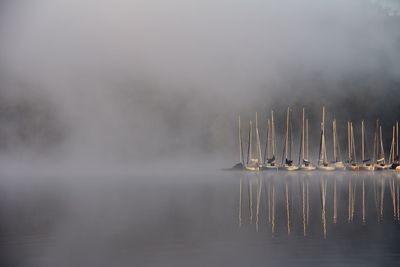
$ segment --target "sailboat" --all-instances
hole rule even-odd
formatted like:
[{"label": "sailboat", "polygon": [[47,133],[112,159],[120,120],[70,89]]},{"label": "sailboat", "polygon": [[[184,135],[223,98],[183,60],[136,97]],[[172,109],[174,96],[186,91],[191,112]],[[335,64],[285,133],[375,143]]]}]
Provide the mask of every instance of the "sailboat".
[{"label": "sailboat", "polygon": [[371,160],[365,157],[365,149],[366,151],[365,142],[365,133],[364,120],[362,120],[362,124],[361,139],[362,143],[361,146],[362,164],[360,167],[360,170],[369,171],[373,171],[374,169],[374,165],[368,162]]},{"label": "sailboat", "polygon": [[323,107],[323,113],[321,126],[321,130],[320,145],[319,152],[318,169],[324,171],[334,171],[335,169],[335,167],[329,164],[327,160],[326,146],[325,139],[325,107]]},{"label": "sailboat", "polygon": [[311,163],[309,159],[308,146],[308,120],[309,119],[305,120],[305,110],[303,107],[302,116],[302,123],[301,138],[301,142],[299,156],[299,165],[301,170],[311,171],[316,169],[316,166],[315,166]]},{"label": "sailboat", "polygon": [[257,157],[258,163],[260,168],[262,168],[262,163],[261,146],[259,130],[258,123],[258,114],[256,111],[256,142],[257,148],[256,146]]},{"label": "sailboat", "polygon": [[262,166],[261,161],[261,150],[259,133],[258,124],[258,115],[256,112],[256,128],[255,126],[256,132],[256,157],[254,158],[252,154],[252,127],[253,129],[252,121],[250,121],[249,130],[248,153],[247,158],[247,164],[245,168],[246,170],[253,171],[258,171],[260,170],[260,166]]},{"label": "sailboat", "polygon": [[399,126],[397,121],[394,127],[393,125],[392,134],[392,140],[390,154],[389,161],[391,165],[390,164],[390,169],[395,169],[400,171],[399,153],[398,140],[399,136],[398,135]]},{"label": "sailboat", "polygon": [[340,149],[337,132],[337,126],[336,119],[334,119],[332,123],[333,129],[333,145],[334,155],[334,159],[333,163],[336,169],[340,170],[344,170],[345,168],[345,166],[342,160],[341,159]]},{"label": "sailboat", "polygon": [[251,171],[258,171],[259,169],[259,163],[257,159],[255,158],[253,158],[252,147],[252,138],[253,132],[252,134],[253,126],[252,121],[250,121],[249,124],[248,146],[247,155],[247,160],[246,164],[245,169]]},{"label": "sailboat", "polygon": [[271,111],[271,120],[267,119],[267,137],[265,149],[264,153],[264,157],[263,168],[266,169],[276,169],[278,168],[278,164],[276,162],[276,149],[275,130],[274,117],[274,113],[275,112]]},{"label": "sailboat", "polygon": [[386,163],[385,160],[385,156],[383,143],[382,138],[383,140],[382,133],[382,128],[380,124],[379,126],[379,120],[377,120],[374,138],[374,155],[375,169],[378,170],[385,170],[389,167]]},{"label": "sailboat", "polygon": [[290,113],[290,109],[289,106],[287,110],[286,127],[285,134],[284,149],[282,157],[282,164],[280,167],[281,170],[295,171],[299,169],[299,167],[293,164],[292,155],[293,146],[292,135],[292,126]]},{"label": "sailboat", "polygon": [[351,121],[348,121],[348,165],[345,167],[349,170],[353,171],[357,171],[359,170],[359,166],[356,162],[356,156],[354,140],[354,132],[353,125]]},{"label": "sailboat", "polygon": [[243,144],[241,128],[241,124],[240,115],[238,118],[239,137],[239,159],[240,159],[239,163],[235,164],[231,169],[238,170],[244,169],[245,165],[244,163],[243,150]]}]

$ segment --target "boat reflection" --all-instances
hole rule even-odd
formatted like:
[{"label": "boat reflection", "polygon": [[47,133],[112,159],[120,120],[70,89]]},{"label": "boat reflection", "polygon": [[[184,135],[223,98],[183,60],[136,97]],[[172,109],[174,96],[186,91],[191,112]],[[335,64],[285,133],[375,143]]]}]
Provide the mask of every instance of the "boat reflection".
[{"label": "boat reflection", "polygon": [[[352,174],[346,173],[341,174],[335,173],[295,173],[291,174],[275,172],[261,172],[240,174],[239,197],[239,227],[254,225],[256,231],[267,230],[272,236],[284,233],[289,236],[293,234],[306,237],[311,234],[319,233],[325,238],[338,227],[343,224],[364,225],[376,223],[380,223],[392,215],[394,222],[400,223],[400,210],[399,175],[395,173],[356,173]],[[248,209],[244,208],[246,202]],[[376,215],[377,220],[373,219]]]}]

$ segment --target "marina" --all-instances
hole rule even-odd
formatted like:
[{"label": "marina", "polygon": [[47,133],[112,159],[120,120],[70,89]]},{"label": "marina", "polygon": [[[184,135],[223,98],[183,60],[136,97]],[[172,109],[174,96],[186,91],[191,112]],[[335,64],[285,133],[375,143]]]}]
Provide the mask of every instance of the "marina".
[{"label": "marina", "polygon": [[[392,136],[389,156],[389,160],[386,161],[385,151],[383,141],[384,140],[382,127],[377,119],[374,135],[373,142],[368,142],[364,119],[361,123],[360,137],[361,143],[358,149],[355,141],[355,131],[353,121],[347,121],[347,158],[343,162],[340,147],[341,140],[338,131],[337,120],[334,116],[332,120],[332,160],[328,160],[330,154],[327,150],[326,123],[326,111],[323,105],[320,127],[320,131],[317,164],[313,164],[309,154],[309,120],[305,114],[305,108],[302,109],[300,132],[298,162],[294,162],[293,154],[295,153],[295,133],[293,125],[293,110],[289,107],[287,108],[283,140],[283,147],[280,165],[276,162],[277,154],[276,156],[277,146],[274,114],[271,110],[271,116],[267,118],[265,136],[265,142],[264,153],[262,153],[261,142],[262,137],[260,132],[259,123],[259,117],[257,112],[255,118],[255,131],[253,132],[254,125],[250,119],[249,123],[246,161],[243,152],[245,144],[242,135],[241,119],[238,120],[239,130],[239,162],[232,169],[236,170],[257,171],[267,170],[284,171],[313,171],[317,170],[322,171],[375,171],[392,170],[400,172],[399,152],[399,147],[398,143],[399,137],[399,126],[397,120],[392,127]],[[361,157],[357,161],[357,148],[360,152]],[[373,152],[370,154],[370,147],[373,147]],[[254,137],[257,143],[252,142]]]}]

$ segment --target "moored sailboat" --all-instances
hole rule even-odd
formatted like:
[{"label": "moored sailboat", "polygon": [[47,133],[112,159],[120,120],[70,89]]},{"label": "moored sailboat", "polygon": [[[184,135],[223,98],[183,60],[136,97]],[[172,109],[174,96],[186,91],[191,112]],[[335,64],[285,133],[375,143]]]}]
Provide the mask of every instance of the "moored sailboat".
[{"label": "moored sailboat", "polygon": [[339,170],[343,170],[345,169],[345,165],[341,159],[341,156],[339,142],[337,132],[337,126],[336,119],[334,119],[332,123],[333,129],[333,143],[334,159],[333,163],[336,169]]},{"label": "moored sailboat", "polygon": [[385,157],[384,148],[383,144],[382,129],[381,125],[379,125],[379,120],[377,120],[376,125],[374,140],[374,162],[375,170],[385,170],[390,166],[386,164]]},{"label": "moored sailboat", "polygon": [[277,163],[276,162],[276,147],[275,130],[274,113],[275,112],[271,111],[271,120],[267,119],[267,133],[266,144],[265,148],[264,155],[263,169],[275,169],[275,170],[279,167]]},{"label": "moored sailboat", "polygon": [[305,110],[303,107],[302,116],[302,123],[301,138],[301,142],[299,156],[299,165],[301,170],[311,171],[316,169],[316,166],[313,165],[309,159],[308,146],[308,120],[309,119],[305,120]]},{"label": "moored sailboat", "polygon": [[400,171],[399,152],[398,140],[399,136],[398,134],[399,126],[397,121],[394,127],[393,125],[392,132],[392,140],[390,154],[389,161],[390,165],[390,169],[395,169]]},{"label": "moored sailboat", "polygon": [[292,135],[292,126],[290,113],[290,109],[289,106],[287,110],[286,123],[285,135],[284,148],[282,158],[282,164],[279,169],[290,171],[295,171],[299,169],[298,165],[293,164],[292,155],[293,146]]},{"label": "moored sailboat", "polygon": [[365,157],[367,156],[365,154],[366,149],[365,142],[365,131],[364,120],[362,120],[361,137],[361,147],[362,165],[360,166],[360,170],[367,171],[373,171],[374,169],[374,165],[370,163],[370,159]]},{"label": "moored sailboat", "polygon": [[320,141],[319,156],[317,169],[324,171],[334,171],[335,169],[335,167],[329,164],[327,158],[326,148],[325,135],[325,107],[323,107],[323,113],[321,127],[321,134]]},{"label": "moored sailboat", "polygon": [[248,145],[247,158],[247,162],[245,168],[245,170],[252,171],[259,171],[260,162],[259,162],[258,158],[254,158],[253,156],[252,149],[252,132],[253,128],[252,121],[250,121],[249,126]]},{"label": "moored sailboat", "polygon": [[243,144],[241,128],[241,124],[240,115],[238,118],[239,142],[239,159],[240,159],[238,163],[233,166],[232,169],[239,170],[240,170],[244,169],[245,165],[244,163],[243,150]]},{"label": "moored sailboat", "polygon": [[259,130],[258,123],[258,114],[256,111],[256,152],[258,163],[260,168],[262,168],[262,163],[261,146]]},{"label": "moored sailboat", "polygon": [[348,121],[348,157],[346,169],[349,170],[354,171],[358,171],[359,169],[359,165],[357,164],[355,147],[354,140],[354,132],[353,125],[351,121]]}]

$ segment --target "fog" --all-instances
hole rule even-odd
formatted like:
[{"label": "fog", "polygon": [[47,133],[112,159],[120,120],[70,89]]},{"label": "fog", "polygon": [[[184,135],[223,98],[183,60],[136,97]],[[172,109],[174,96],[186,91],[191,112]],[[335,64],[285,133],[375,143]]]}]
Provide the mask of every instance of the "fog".
[{"label": "fog", "polygon": [[163,159],[182,159],[221,158],[234,163],[237,159],[236,117],[241,114],[244,121],[254,117],[254,111],[260,112],[263,124],[270,109],[277,110],[279,132],[283,132],[283,118],[286,107],[290,105],[300,119],[301,106],[307,108],[314,134],[318,135],[321,106],[327,105],[329,119],[336,115],[343,130],[347,119],[359,120],[365,117],[371,130],[374,122],[379,117],[387,131],[386,144],[390,138],[390,128],[400,110],[399,100],[400,94],[400,18],[398,1],[363,1],[359,0],[319,1],[314,0],[292,1],[225,0],[211,1],[161,1],[47,0],[21,1],[2,1],[0,5],[0,147],[3,158],[35,160],[42,159],[73,160],[82,164],[96,159],[114,162],[153,162]]},{"label": "fog", "polygon": [[[245,266],[263,264],[282,266],[361,265],[370,266],[395,265],[400,259],[397,246],[400,215],[398,175],[393,172],[312,174],[279,172],[248,173],[220,171],[238,162],[237,117],[241,116],[245,131],[249,122],[259,111],[262,139],[264,143],[266,117],[273,108],[276,116],[279,160],[281,156],[285,112],[288,105],[293,109],[294,137],[298,144],[301,107],[305,107],[310,121],[310,149],[316,157],[322,106],[327,107],[328,151],[331,151],[331,118],[337,117],[343,158],[345,153],[345,129],[348,118],[354,121],[356,136],[360,134],[361,119],[365,119],[368,132],[367,140],[372,141],[375,120],[379,118],[384,128],[384,145],[389,146],[391,126],[400,113],[400,4],[395,0],[341,0],[331,1],[309,0],[296,1],[280,0],[130,0],[0,0],[0,241],[2,266]],[[307,193],[307,226],[305,222],[305,189]]]}]

